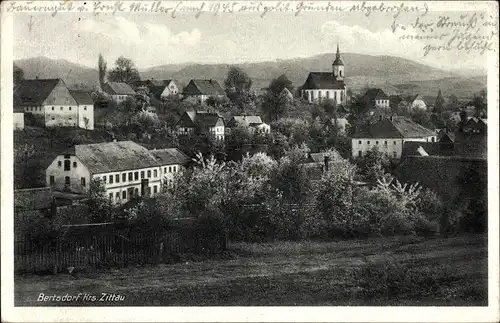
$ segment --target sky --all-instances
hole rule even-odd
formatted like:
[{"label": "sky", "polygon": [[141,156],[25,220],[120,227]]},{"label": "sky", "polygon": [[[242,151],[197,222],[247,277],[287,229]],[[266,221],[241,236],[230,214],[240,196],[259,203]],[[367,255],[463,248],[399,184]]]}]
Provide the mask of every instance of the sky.
[{"label": "sky", "polygon": [[[190,63],[231,63],[253,62],[304,57],[336,51],[337,42],[342,52],[403,57],[435,67],[444,68],[485,68],[487,55],[469,54],[462,51],[432,52],[425,57],[423,53],[424,41],[399,39],[400,31],[394,33],[391,29],[393,18],[389,13],[372,13],[368,18],[361,12],[331,13],[302,13],[296,17],[290,13],[268,13],[263,19],[256,13],[224,14],[216,16],[210,13],[203,13],[198,19],[192,14],[180,14],[174,19],[164,14],[144,14],[122,13],[118,15],[107,14],[93,15],[89,13],[60,13],[53,18],[48,14],[35,14],[19,13],[14,15],[14,59],[44,56],[55,59],[63,59],[94,68],[100,52],[109,64],[122,55],[133,60],[140,69],[165,64]],[[416,20],[415,13],[402,13],[397,21],[408,25]],[[435,18],[443,13],[431,12],[427,17]],[[33,25],[29,29],[30,18]]]}]

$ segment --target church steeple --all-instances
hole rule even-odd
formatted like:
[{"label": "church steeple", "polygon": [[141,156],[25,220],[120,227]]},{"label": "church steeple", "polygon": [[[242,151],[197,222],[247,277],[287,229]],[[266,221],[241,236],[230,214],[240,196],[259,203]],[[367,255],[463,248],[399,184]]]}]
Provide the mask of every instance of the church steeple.
[{"label": "church steeple", "polygon": [[343,80],[345,75],[344,74],[344,64],[340,56],[339,44],[337,42],[337,50],[335,59],[332,65],[334,79],[337,80]]}]

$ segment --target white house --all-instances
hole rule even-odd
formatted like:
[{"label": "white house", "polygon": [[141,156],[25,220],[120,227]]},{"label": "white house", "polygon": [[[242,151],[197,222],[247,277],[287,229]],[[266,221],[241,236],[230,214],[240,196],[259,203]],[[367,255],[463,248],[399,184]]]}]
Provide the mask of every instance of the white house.
[{"label": "white house", "polygon": [[344,105],[347,103],[347,98],[346,87],[344,81],[345,76],[344,69],[344,64],[340,56],[339,48],[337,45],[337,50],[336,57],[332,65],[332,72],[310,72],[301,90],[301,96],[311,103],[316,102],[320,102],[323,100],[331,100],[337,104]]},{"label": "white house", "polygon": [[163,185],[171,185],[174,174],[180,171],[191,159],[177,149],[149,150],[131,141],[121,141],[83,145],[77,145],[69,151],[58,155],[46,169],[46,182],[54,191],[63,191],[82,194],[88,190],[91,180],[99,180],[105,185],[106,193],[110,200],[116,203],[123,203],[137,196],[154,196],[161,191]]},{"label": "white house", "polygon": [[233,116],[228,123],[227,127],[231,128],[239,125],[245,127],[249,129],[250,133],[254,133],[258,132],[263,133],[270,133],[271,129],[269,124],[263,122],[260,116],[248,116],[245,115],[241,116]]},{"label": "white house", "polygon": [[121,82],[109,82],[103,85],[103,91],[110,95],[115,102],[120,103],[124,101],[129,97],[133,97],[137,94],[136,93],[129,84]]},{"label": "white house", "polygon": [[382,89],[378,88],[369,88],[364,95],[363,99],[365,103],[366,106],[371,109],[375,108],[376,109],[389,109],[390,107],[390,101],[389,97]]},{"label": "white house", "polygon": [[78,122],[78,127],[83,128],[89,130],[94,130],[94,104],[89,92],[71,90],[70,92],[74,98],[77,103],[78,107],[78,114],[77,118]]},{"label": "white house", "polygon": [[206,133],[211,134],[218,140],[225,140],[225,122],[223,117],[216,112],[198,111],[186,111],[181,117],[175,126],[176,130],[179,135],[185,135],[190,133],[194,133],[197,129],[201,133]]},{"label": "white house", "polygon": [[409,119],[402,117],[394,117],[390,118],[383,118],[377,122],[364,127],[358,128],[352,139],[352,158],[361,157],[374,147],[378,147],[378,149],[388,155],[390,158],[399,159],[402,153],[404,143],[408,141],[425,142],[436,142],[437,134],[433,131],[426,128],[416,123]]},{"label": "white house", "polygon": [[[70,127],[78,127],[85,128],[85,118],[90,120],[91,129],[93,129],[93,122],[94,118],[93,103],[88,94],[83,94],[80,92],[71,92],[64,83],[62,79],[32,79],[30,80],[23,80],[14,90],[14,108],[24,110],[25,116],[29,115],[30,119],[37,125],[49,127],[57,126]],[[77,102],[74,95],[77,95],[81,103]]]},{"label": "white house", "polygon": [[23,130],[24,128],[24,109],[20,108],[14,108],[13,115],[13,129],[16,130]]}]

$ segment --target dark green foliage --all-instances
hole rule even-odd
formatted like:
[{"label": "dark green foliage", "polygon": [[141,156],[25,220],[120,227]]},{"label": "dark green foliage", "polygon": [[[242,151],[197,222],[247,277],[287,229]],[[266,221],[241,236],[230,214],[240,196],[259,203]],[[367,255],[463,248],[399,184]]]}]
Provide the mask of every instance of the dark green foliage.
[{"label": "dark green foliage", "polygon": [[138,81],[140,81],[140,76],[138,71],[131,59],[126,58],[121,55],[115,62],[115,67],[109,71],[108,76],[108,81],[113,82],[121,82],[129,84],[133,84]]}]

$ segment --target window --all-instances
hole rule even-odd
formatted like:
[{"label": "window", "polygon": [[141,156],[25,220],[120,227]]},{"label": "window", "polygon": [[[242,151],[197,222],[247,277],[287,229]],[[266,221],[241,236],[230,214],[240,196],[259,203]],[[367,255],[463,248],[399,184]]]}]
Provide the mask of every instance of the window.
[{"label": "window", "polygon": [[71,109],[73,108],[69,107],[69,111],[73,110]]},{"label": "window", "polygon": [[151,178],[151,172],[149,169],[147,172],[147,178]]},{"label": "window", "polygon": [[51,121],[52,119],[54,122],[55,118],[56,117],[51,117]]},{"label": "window", "polygon": [[120,178],[119,174],[116,174],[115,177],[115,182],[118,183],[120,182]]},{"label": "window", "polygon": [[435,142],[435,137],[432,137],[431,141],[434,142]]},{"label": "window", "polygon": [[358,151],[358,157],[362,157],[362,151],[360,151],[362,150]]},{"label": "window", "polygon": [[134,173],[130,172],[128,174],[128,180],[131,181],[133,180],[133,174]]},{"label": "window", "polygon": [[154,177],[156,178],[158,176],[156,168],[153,172]]},{"label": "window", "polygon": [[122,182],[126,182],[126,173],[123,173],[122,176]]},{"label": "window", "polygon": [[60,110],[63,111],[63,107],[60,107]]},{"label": "window", "polygon": [[86,186],[86,178],[85,177],[81,177],[81,186]]},{"label": "window", "polygon": [[102,177],[103,182],[106,183],[107,181],[107,176],[106,175]]},{"label": "window", "polygon": [[109,183],[112,184],[113,184],[113,175],[110,175],[109,178]]},{"label": "window", "polygon": [[367,141],[367,144],[370,145],[370,141]]},{"label": "window", "polygon": [[84,106],[84,110],[87,110],[87,108],[88,107]]},{"label": "window", "polygon": [[173,171],[176,172],[177,171],[177,167],[175,166],[173,166]]},{"label": "window", "polygon": [[77,163],[75,160],[73,163],[73,168],[76,168],[77,167]]},{"label": "window", "polygon": [[388,142],[386,141],[385,140],[384,145],[387,146]]},{"label": "window", "polygon": [[379,141],[376,141],[376,145],[380,144],[379,143]]},{"label": "window", "polygon": [[69,120],[72,120],[72,117],[69,117]]},{"label": "window", "polygon": [[55,107],[52,107],[52,111],[54,111]]},{"label": "window", "polygon": [[67,176],[65,178],[65,185],[70,185],[70,178],[71,177]]},{"label": "window", "polygon": [[361,144],[363,142],[360,140],[359,139],[358,144]]},{"label": "window", "polygon": [[113,198],[113,193],[109,193],[109,198],[112,202]]},{"label": "window", "polygon": [[64,163],[64,171],[69,171],[71,167],[70,168],[71,164],[71,161],[69,160],[65,160]]},{"label": "window", "polygon": [[134,180],[138,180],[139,178],[139,172],[136,171],[134,174]]},{"label": "window", "polygon": [[144,171],[141,171],[140,176],[141,179],[145,178],[144,177]]},{"label": "window", "polygon": [[397,158],[397,153],[395,150],[393,153],[393,157],[396,158]]},{"label": "window", "polygon": [[164,173],[168,172],[167,171],[167,168],[165,166],[164,168]]},{"label": "window", "polygon": [[122,191],[122,198],[125,199],[126,199],[126,191]]},{"label": "window", "polygon": [[396,141],[392,142],[395,144],[393,145],[396,145]]},{"label": "window", "polygon": [[156,193],[157,193],[157,188],[156,184],[153,188],[153,192]]},{"label": "window", "polygon": [[334,91],[334,101],[336,101],[337,97],[337,93],[338,92]]},{"label": "window", "polygon": [[339,70],[339,74],[342,78],[342,70]]},{"label": "window", "polygon": [[119,200],[120,199],[120,195],[119,192],[116,192],[115,197],[116,200]]},{"label": "window", "polygon": [[54,185],[55,183],[55,177],[54,176],[50,176],[50,185]]},{"label": "window", "polygon": [[62,162],[60,161],[58,161],[58,167],[61,167],[62,166]]}]

